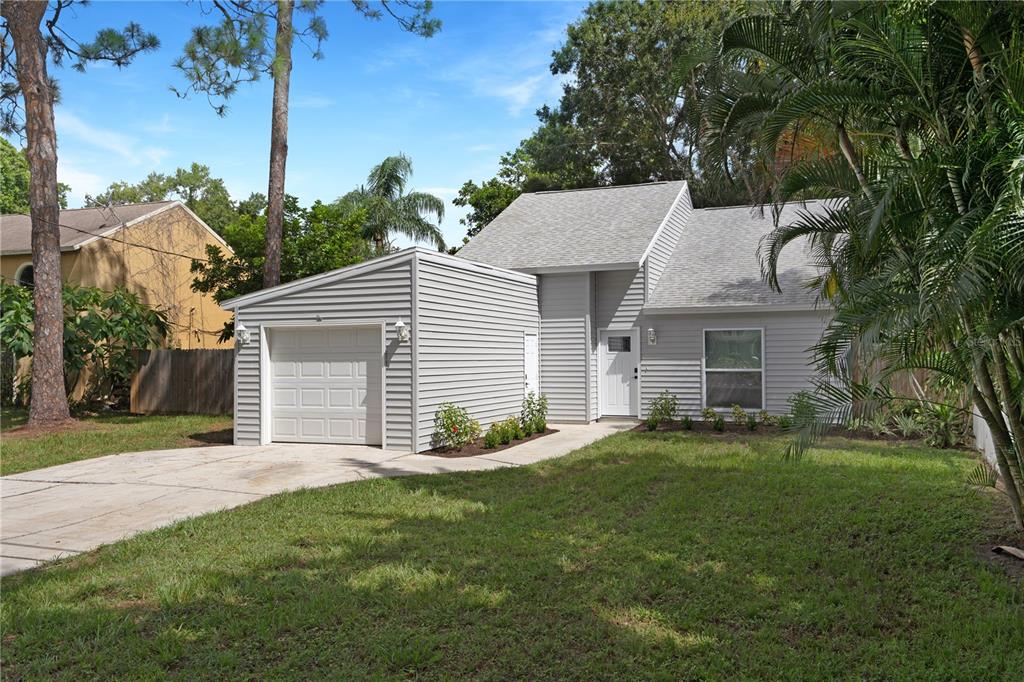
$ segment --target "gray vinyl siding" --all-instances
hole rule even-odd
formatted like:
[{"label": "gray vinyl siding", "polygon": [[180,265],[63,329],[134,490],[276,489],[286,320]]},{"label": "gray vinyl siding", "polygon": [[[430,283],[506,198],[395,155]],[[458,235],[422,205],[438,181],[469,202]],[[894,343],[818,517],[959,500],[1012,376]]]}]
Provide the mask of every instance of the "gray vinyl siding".
[{"label": "gray vinyl siding", "polygon": [[417,451],[434,447],[432,441],[434,413],[443,402],[450,401],[466,409],[485,429],[494,421],[519,414],[525,389],[524,333],[538,333],[539,322],[536,280],[533,276],[509,274],[472,265],[421,259],[418,264],[416,283],[416,324],[412,332],[416,346],[418,410]]},{"label": "gray vinyl siding", "polygon": [[285,293],[278,297],[241,306],[236,313],[236,319],[251,331],[252,341],[238,350],[236,358],[236,444],[258,444],[260,439],[260,400],[271,398],[260,394],[260,329],[265,326],[315,323],[318,314],[325,325],[357,321],[386,321],[385,417],[386,423],[386,447],[393,449],[410,449],[412,445],[412,368],[410,343],[398,343],[393,324],[400,317],[408,324],[411,319],[411,257],[395,261],[385,267],[305,289]]},{"label": "gray vinyl siding", "polygon": [[589,276],[588,325],[589,336],[587,345],[588,351],[588,412],[587,417],[588,421],[596,419],[599,414],[599,381],[598,377],[599,367],[599,342],[597,306],[597,294],[598,282],[597,273],[591,272]]},{"label": "gray vinyl siding", "polygon": [[702,379],[701,366],[703,347],[702,337],[704,329],[741,328],[764,328],[765,360],[765,408],[774,415],[788,412],[788,399],[793,393],[810,388],[814,372],[809,348],[819,340],[826,319],[822,312],[765,312],[744,314],[733,313],[686,315],[646,315],[643,325],[656,329],[657,345],[651,346],[644,337],[642,341],[641,406],[642,416],[647,416],[652,400],[666,389],[679,399],[681,413],[697,417],[702,407]]},{"label": "gray vinyl siding", "polygon": [[540,340],[541,390],[549,399],[549,420],[554,421],[588,421],[589,373],[590,355],[588,345],[591,335],[588,327],[591,323],[590,306],[591,273],[573,273],[569,274],[545,274],[538,277],[541,324]]},{"label": "gray vinyl siding", "polygon": [[596,279],[596,308],[597,328],[627,329],[636,327],[644,304],[644,272],[640,270],[633,271],[624,270],[620,271],[604,271],[595,273]]},{"label": "gray vinyl siding", "polygon": [[688,191],[682,193],[666,218],[663,228],[653,241],[644,264],[646,279],[647,299],[653,293],[692,215],[693,211],[691,200]]}]

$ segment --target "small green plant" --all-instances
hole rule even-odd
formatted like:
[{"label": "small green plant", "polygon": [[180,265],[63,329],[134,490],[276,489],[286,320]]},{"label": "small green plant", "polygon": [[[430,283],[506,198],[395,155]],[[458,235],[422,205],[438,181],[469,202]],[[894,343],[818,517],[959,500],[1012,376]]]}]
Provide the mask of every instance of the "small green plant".
[{"label": "small green plant", "polygon": [[776,423],[776,419],[765,409],[763,409],[758,412],[758,418],[761,424],[766,426],[770,426]]},{"label": "small green plant", "polygon": [[966,482],[971,485],[986,487],[995,487],[996,483],[996,473],[986,462],[978,462],[976,466],[966,475]]},{"label": "small green plant", "polygon": [[718,414],[713,408],[709,407],[702,408],[701,415],[702,419],[707,423],[712,424],[718,418]]},{"label": "small green plant", "polygon": [[519,420],[525,433],[527,424],[529,424],[532,433],[545,433],[547,425],[548,397],[542,394],[538,395],[530,390],[523,401]]},{"label": "small green plant", "polygon": [[685,415],[681,418],[680,423],[682,429],[687,430],[692,430],[693,426],[693,421],[691,417],[687,415]]},{"label": "small green plant", "polygon": [[725,419],[720,415],[716,415],[716,416],[712,424],[714,430],[722,433],[725,429]]},{"label": "small green plant", "polygon": [[863,426],[868,429],[871,434],[877,437],[891,434],[889,414],[879,411],[863,421]]},{"label": "small green plant", "polygon": [[817,409],[813,401],[812,395],[806,391],[800,391],[791,395],[788,400],[792,417],[795,425],[802,427],[813,424],[817,417]]},{"label": "small green plant", "polygon": [[746,422],[747,429],[752,432],[757,430],[759,422],[755,414],[751,413],[747,415]]},{"label": "small green plant", "polygon": [[779,415],[775,420],[780,429],[787,430],[792,428],[794,423],[792,417],[788,413],[783,415]]},{"label": "small green plant", "polygon": [[444,402],[435,413],[433,437],[436,447],[445,447],[460,448],[475,441],[480,435],[481,428],[479,422],[471,418],[465,409],[450,402]]},{"label": "small green plant", "polygon": [[900,414],[894,416],[893,423],[897,433],[906,438],[914,438],[921,434],[921,426],[916,416]]},{"label": "small green plant", "polygon": [[484,447],[490,449],[498,447],[501,443],[501,427],[499,421],[491,424],[484,436]]},{"label": "small green plant", "polygon": [[738,425],[745,424],[747,421],[747,413],[739,404],[733,404],[731,408],[732,422]]},{"label": "small green plant", "polygon": [[930,404],[917,409],[915,414],[916,420],[925,438],[925,442],[930,446],[940,448],[953,447],[962,443],[966,429],[966,424],[961,411],[953,405],[943,404]]},{"label": "small green plant", "polygon": [[645,426],[648,431],[655,431],[657,428],[659,423],[659,419],[653,415],[650,415],[645,421]]},{"label": "small green plant", "polygon": [[678,409],[678,399],[666,390],[656,398],[652,402],[650,410],[650,418],[656,419],[658,423],[665,423],[673,421],[676,417]]}]

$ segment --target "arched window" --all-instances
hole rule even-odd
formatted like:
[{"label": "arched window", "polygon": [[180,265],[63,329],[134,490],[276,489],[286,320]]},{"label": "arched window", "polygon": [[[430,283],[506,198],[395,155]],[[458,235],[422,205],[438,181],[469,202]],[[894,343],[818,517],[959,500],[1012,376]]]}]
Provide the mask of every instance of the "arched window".
[{"label": "arched window", "polygon": [[18,285],[30,288],[34,286],[34,269],[31,262],[20,265],[16,272],[15,280]]}]

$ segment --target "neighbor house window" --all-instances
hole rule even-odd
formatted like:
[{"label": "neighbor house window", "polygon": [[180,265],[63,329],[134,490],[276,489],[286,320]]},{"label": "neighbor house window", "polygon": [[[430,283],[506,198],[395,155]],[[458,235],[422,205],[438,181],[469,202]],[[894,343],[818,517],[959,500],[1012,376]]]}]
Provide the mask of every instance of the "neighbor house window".
[{"label": "neighbor house window", "polygon": [[30,287],[30,288],[34,286],[34,269],[32,263],[24,263],[16,270],[15,281],[19,286]]},{"label": "neighbor house window", "polygon": [[704,330],[704,387],[705,407],[728,408],[736,404],[746,409],[763,410],[764,376],[763,329],[736,329],[732,330]]}]

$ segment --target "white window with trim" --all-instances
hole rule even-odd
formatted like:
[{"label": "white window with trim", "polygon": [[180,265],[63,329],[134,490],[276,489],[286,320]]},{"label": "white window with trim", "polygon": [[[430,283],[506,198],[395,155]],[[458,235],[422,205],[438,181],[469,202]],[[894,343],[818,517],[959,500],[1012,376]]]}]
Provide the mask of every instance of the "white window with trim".
[{"label": "white window with trim", "polygon": [[762,328],[745,329],[704,329],[703,334],[703,394],[705,407],[727,409],[737,404],[748,410],[759,410],[764,408],[764,333]]}]

